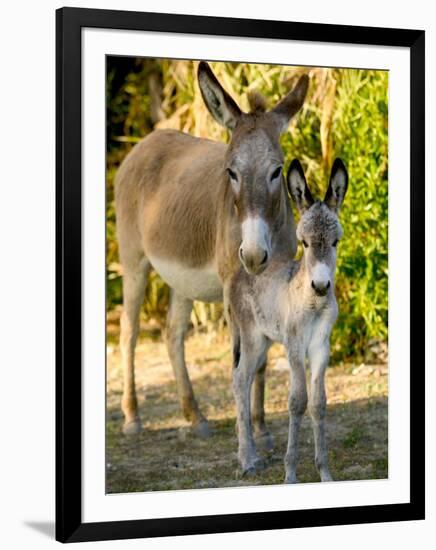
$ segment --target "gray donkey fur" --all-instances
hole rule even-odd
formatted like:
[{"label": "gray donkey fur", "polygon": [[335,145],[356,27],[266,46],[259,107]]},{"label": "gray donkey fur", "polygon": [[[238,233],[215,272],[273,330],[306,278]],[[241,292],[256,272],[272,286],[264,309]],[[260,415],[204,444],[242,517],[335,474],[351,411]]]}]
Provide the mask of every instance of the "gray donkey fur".
[{"label": "gray donkey fur", "polygon": [[[341,159],[336,159],[333,165],[328,189],[324,201],[314,201],[310,192],[300,163],[294,159],[287,174],[288,189],[301,215],[297,228],[297,238],[303,243],[304,253],[301,261],[277,259],[272,259],[265,271],[255,277],[240,269],[232,281],[230,296],[234,349],[233,388],[236,401],[239,445],[238,456],[243,473],[251,473],[263,467],[263,462],[257,454],[253,436],[250,409],[250,394],[252,383],[258,369],[264,365],[267,352],[272,342],[279,342],[285,346],[290,368],[289,435],[285,463],[285,483],[296,483],[296,472],[298,448],[298,438],[302,417],[308,404],[313,426],[315,445],[315,461],[322,481],[332,480],[328,467],[325,429],[326,397],[324,379],[329,357],[329,339],[338,311],[334,290],[334,275],[336,263],[336,246],[342,235],[342,229],[338,219],[338,212],[347,190],[348,176]],[[310,396],[308,401],[305,370],[307,357],[310,370]]]}]

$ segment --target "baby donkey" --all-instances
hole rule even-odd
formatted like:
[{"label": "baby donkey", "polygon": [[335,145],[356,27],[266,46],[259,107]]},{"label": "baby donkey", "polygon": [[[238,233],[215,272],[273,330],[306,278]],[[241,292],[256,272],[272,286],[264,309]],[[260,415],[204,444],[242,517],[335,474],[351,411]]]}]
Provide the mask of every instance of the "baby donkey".
[{"label": "baby donkey", "polygon": [[[267,269],[255,278],[241,269],[233,279],[230,295],[230,324],[232,328],[234,364],[233,373],[233,389],[236,401],[239,445],[238,456],[244,474],[254,472],[264,466],[256,451],[250,409],[250,391],[255,374],[265,363],[267,352],[272,342],[282,343],[285,347],[290,366],[289,431],[287,451],[285,458],[285,483],[296,483],[298,437],[302,418],[308,403],[306,384],[305,365],[307,357],[311,375],[309,409],[312,420],[315,444],[315,461],[322,481],[332,481],[328,468],[325,429],[326,399],[324,377],[329,358],[329,339],[338,311],[334,290],[334,276],[336,264],[336,247],[342,235],[342,230],[337,214],[347,192],[348,174],[341,159],[335,159],[324,201],[314,201],[307,185],[303,169],[297,160],[293,160],[287,175],[288,190],[300,213],[300,220],[297,227],[297,237],[304,247],[303,258],[299,261],[282,258],[272,259]],[[261,418],[261,423],[253,410],[253,423],[260,440],[270,437]]]}]

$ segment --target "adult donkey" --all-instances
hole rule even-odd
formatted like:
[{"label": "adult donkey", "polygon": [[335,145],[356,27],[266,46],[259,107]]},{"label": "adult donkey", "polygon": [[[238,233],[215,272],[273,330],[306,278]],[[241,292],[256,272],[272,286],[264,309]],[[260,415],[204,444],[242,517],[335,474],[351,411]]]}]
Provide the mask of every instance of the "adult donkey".
[{"label": "adult donkey", "polygon": [[[230,143],[226,144],[196,137],[174,130],[155,130],[132,149],[119,168],[115,184],[116,215],[120,258],[123,268],[123,306],[120,343],[124,380],[122,407],[125,418],[123,433],[138,433],[141,428],[135,389],[134,356],[139,323],[139,311],[143,300],[148,270],[153,267],[171,289],[166,335],[167,348],[176,379],[178,395],[184,415],[201,437],[209,435],[209,427],[196,402],[186,366],[184,352],[184,335],[189,322],[193,299],[209,302],[224,300],[225,309],[230,278],[238,270],[241,261],[247,273],[256,274],[265,269],[272,255],[293,256],[296,250],[295,225],[282,175],[283,157],[279,142],[280,135],[303,104],[308,86],[308,75],[302,76],[293,90],[270,111],[266,112],[264,101],[259,95],[251,96],[251,112],[244,114],[218,81],[207,63],[201,61],[198,67],[198,81],[205,104],[216,121],[233,132]],[[270,445],[264,421],[264,368],[258,371],[253,390],[253,426],[259,439]]]}]

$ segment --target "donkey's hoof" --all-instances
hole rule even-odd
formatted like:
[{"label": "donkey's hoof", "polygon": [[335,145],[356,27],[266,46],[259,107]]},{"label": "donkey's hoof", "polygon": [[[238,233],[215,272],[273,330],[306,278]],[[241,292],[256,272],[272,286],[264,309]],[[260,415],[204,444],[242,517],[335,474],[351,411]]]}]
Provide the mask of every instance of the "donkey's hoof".
[{"label": "donkey's hoof", "polygon": [[270,432],[266,431],[255,434],[255,441],[257,448],[264,451],[268,453],[272,453],[274,449],[274,441],[273,437]]},{"label": "donkey's hoof", "polygon": [[142,426],[141,422],[139,418],[135,419],[135,420],[127,422],[123,425],[123,433],[126,435],[135,435],[139,434],[142,430]]},{"label": "donkey's hoof", "polygon": [[330,473],[331,472],[325,471],[320,473],[321,482],[330,482],[334,481]]},{"label": "donkey's hoof", "polygon": [[191,426],[192,427],[193,433],[197,436],[204,439],[209,438],[211,435],[211,430],[209,426],[209,423],[205,420]]},{"label": "donkey's hoof", "polygon": [[251,464],[242,469],[241,473],[241,477],[250,477],[254,476],[265,469],[266,467],[266,463],[263,459],[259,458],[258,458]]},{"label": "donkey's hoof", "polygon": [[294,484],[298,483],[298,482],[297,478],[295,474],[286,474],[284,483],[287,484]]}]

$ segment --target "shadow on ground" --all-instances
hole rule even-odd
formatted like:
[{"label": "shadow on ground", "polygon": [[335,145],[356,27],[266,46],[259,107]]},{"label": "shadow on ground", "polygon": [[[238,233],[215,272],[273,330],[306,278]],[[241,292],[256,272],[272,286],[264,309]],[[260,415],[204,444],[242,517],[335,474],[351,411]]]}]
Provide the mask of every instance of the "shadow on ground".
[{"label": "shadow on ground", "polygon": [[31,521],[27,521],[23,523],[25,525],[49,538],[55,538],[55,526],[54,522],[41,522]]}]

